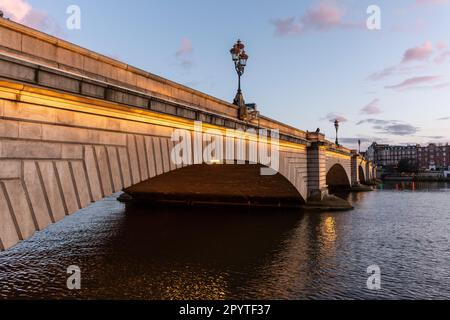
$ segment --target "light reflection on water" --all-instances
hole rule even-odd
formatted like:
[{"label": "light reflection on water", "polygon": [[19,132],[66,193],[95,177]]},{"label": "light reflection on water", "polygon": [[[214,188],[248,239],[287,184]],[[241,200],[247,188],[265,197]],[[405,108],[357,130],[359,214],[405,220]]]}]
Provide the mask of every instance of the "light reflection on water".
[{"label": "light reflection on water", "polygon": [[[0,253],[0,298],[107,298],[160,299],[218,299],[239,298],[268,299],[413,298],[450,298],[450,186],[444,183],[409,183],[388,184],[373,192],[346,195],[356,208],[352,211],[333,213],[305,213],[289,210],[273,210],[148,208],[140,206],[125,206],[111,197],[75,214],[39,233],[8,251]],[[366,267],[378,263],[382,273],[382,290],[377,292],[366,289]],[[82,291],[70,291],[66,289],[66,268],[70,265],[79,265],[82,272]]]}]

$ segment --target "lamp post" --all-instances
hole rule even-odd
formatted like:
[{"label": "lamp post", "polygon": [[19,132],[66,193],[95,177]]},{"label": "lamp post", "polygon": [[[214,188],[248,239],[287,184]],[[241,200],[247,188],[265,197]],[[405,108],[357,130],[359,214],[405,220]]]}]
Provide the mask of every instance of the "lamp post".
[{"label": "lamp post", "polygon": [[339,122],[337,118],[334,123],[334,125],[336,132],[336,138],[335,143],[338,147],[339,145],[338,136]]},{"label": "lamp post", "polygon": [[244,50],[245,46],[239,39],[234,45],[230,51],[235,67],[238,77],[238,88],[237,93],[234,99],[233,104],[240,108],[240,114],[246,114],[246,108],[244,99],[242,94],[241,87],[241,77],[244,73],[245,66],[249,57]]}]

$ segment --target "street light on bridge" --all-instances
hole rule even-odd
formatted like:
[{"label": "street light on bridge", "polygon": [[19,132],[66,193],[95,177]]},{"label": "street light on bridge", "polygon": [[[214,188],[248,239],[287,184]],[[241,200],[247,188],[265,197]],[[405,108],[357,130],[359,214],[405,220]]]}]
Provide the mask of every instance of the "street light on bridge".
[{"label": "street light on bridge", "polygon": [[239,39],[234,45],[230,51],[233,61],[235,65],[235,69],[238,75],[238,88],[236,96],[233,103],[239,107],[245,106],[245,104],[241,89],[241,77],[244,73],[244,70],[247,63],[248,58],[249,58],[244,49],[246,47]]},{"label": "street light on bridge", "polygon": [[251,120],[257,118],[259,113],[257,110],[256,104],[245,104],[245,103],[241,89],[241,78],[244,73],[245,68],[249,57],[244,50],[245,46],[239,39],[234,45],[230,51],[235,67],[238,77],[238,88],[237,93],[234,99],[233,104],[239,107],[239,119],[246,121]]},{"label": "street light on bridge", "polygon": [[338,136],[339,122],[337,118],[334,123],[334,125],[336,132],[336,138],[335,143],[338,147],[339,145]]}]

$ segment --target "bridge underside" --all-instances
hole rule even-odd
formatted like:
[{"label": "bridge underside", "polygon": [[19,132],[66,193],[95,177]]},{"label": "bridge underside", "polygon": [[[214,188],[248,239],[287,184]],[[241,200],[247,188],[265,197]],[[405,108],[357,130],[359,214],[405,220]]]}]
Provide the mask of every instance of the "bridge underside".
[{"label": "bridge underside", "polygon": [[158,176],[126,189],[125,192],[140,200],[149,201],[188,204],[240,205],[263,206],[299,206],[306,203],[294,186],[284,177],[280,174],[265,176],[260,174],[261,164],[216,164],[212,165],[202,164],[187,167]]}]

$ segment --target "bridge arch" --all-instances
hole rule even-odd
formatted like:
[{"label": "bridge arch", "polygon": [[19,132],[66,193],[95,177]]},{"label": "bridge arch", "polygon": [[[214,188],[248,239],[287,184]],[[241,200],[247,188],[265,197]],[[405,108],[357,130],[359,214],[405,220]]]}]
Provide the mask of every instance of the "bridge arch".
[{"label": "bridge arch", "polygon": [[345,169],[341,164],[337,163],[336,162],[328,171],[326,177],[326,182],[329,188],[334,188],[349,187],[351,186],[350,181],[350,179]]},{"label": "bridge arch", "polygon": [[125,192],[137,199],[141,198],[147,201],[171,201],[185,203],[223,203],[245,205],[294,205],[301,205],[305,202],[295,185],[279,172],[273,175],[261,175],[262,165],[249,163],[240,164],[236,162],[232,164],[196,164],[183,167],[154,177],[126,189]]},{"label": "bridge arch", "polygon": [[[13,141],[0,140],[9,157],[15,156],[14,160],[0,160],[1,168],[6,169],[0,172],[0,219],[2,223],[0,227],[0,250],[8,249],[20,241],[30,238],[36,231],[45,229],[49,225],[58,221],[101,199],[150,179],[176,171],[180,172],[194,165],[177,165],[172,162],[170,156],[175,144],[170,137],[171,130],[158,130],[166,135],[154,136],[133,133],[101,134],[86,135],[97,144],[82,143],[83,136],[68,135],[69,131],[74,129],[61,127],[57,136],[60,141],[29,143],[21,140]],[[306,150],[282,150],[280,154],[280,164],[278,172],[271,180],[287,189],[286,195],[296,198],[301,204],[305,202],[307,189]],[[259,180],[253,187],[257,196],[263,191],[267,193],[276,193],[269,176],[268,180]],[[246,172],[256,174],[263,165],[257,163],[253,165],[243,164],[238,166],[249,170]],[[227,164],[207,164],[211,168],[220,168]],[[155,131],[152,125],[148,125],[150,131]],[[8,176],[3,179],[4,172],[8,171]],[[83,129],[90,134],[92,129]]]},{"label": "bridge arch", "polygon": [[362,164],[358,166],[358,170],[359,182],[363,184],[365,184],[367,180],[366,179],[366,173],[364,168]]}]

